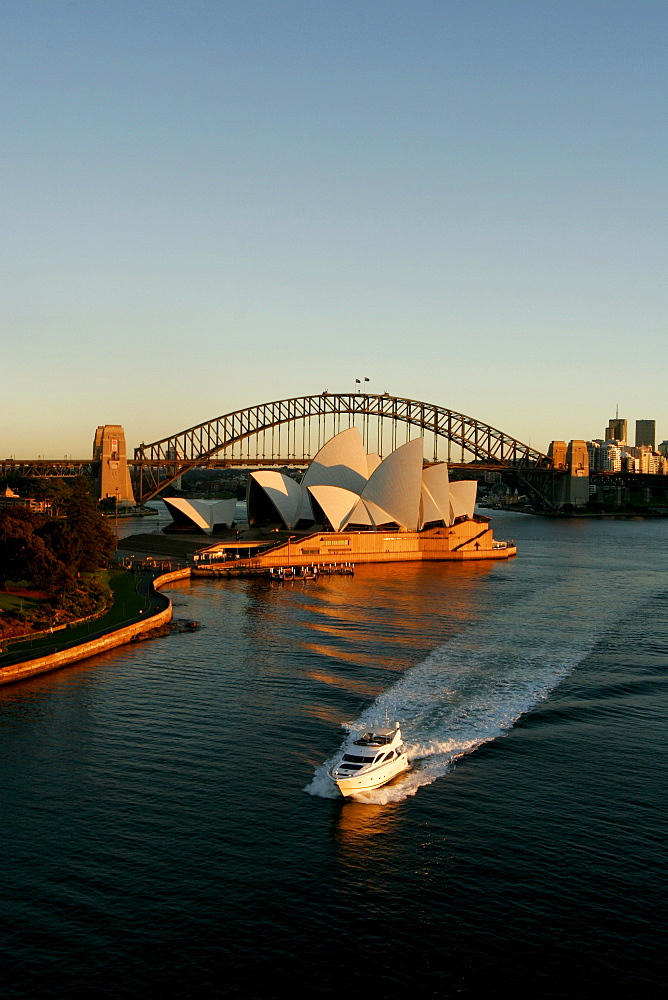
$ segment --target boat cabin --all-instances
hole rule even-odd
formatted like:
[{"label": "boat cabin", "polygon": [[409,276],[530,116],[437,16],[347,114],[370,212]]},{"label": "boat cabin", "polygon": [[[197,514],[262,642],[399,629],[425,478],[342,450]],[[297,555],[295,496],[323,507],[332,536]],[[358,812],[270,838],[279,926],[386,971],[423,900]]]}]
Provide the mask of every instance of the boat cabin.
[{"label": "boat cabin", "polygon": [[354,744],[360,746],[383,746],[391,744],[397,733],[397,729],[384,728],[380,728],[373,731],[368,732],[358,739],[354,740]]}]

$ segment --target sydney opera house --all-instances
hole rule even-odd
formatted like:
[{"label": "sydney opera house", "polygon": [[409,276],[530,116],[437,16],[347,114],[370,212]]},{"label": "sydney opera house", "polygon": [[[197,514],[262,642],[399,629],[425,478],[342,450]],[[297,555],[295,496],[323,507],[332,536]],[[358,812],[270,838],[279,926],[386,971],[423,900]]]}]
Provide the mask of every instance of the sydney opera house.
[{"label": "sydney opera house", "polygon": [[[251,528],[296,531],[287,542],[270,543],[252,559],[255,566],[324,564],[343,559],[357,563],[435,559],[497,559],[515,555],[515,546],[510,543],[494,541],[488,518],[474,514],[477,481],[451,482],[445,462],[424,467],[422,437],[413,439],[382,460],[378,455],[367,454],[358,428],[352,427],[329,440],[313,459],[300,482],[274,469],[250,473],[247,491],[248,520]],[[223,542],[199,551],[198,563],[223,562],[235,554],[232,546]]]},{"label": "sydney opera house", "polygon": [[173,520],[167,531],[189,531],[198,530],[210,535],[217,528],[231,528],[234,521],[236,502],[235,498],[217,501],[203,500],[195,500],[173,497],[164,497],[163,500]]},{"label": "sydney opera house", "polygon": [[417,532],[432,523],[451,525],[460,517],[473,517],[477,483],[473,481],[450,483],[447,465],[443,463],[423,469],[423,438],[416,438],[394,451],[383,462],[376,454],[366,454],[359,428],[352,427],[328,441],[313,460],[299,483],[281,472],[266,470],[251,473],[247,495],[249,524],[256,525],[278,522],[289,530],[317,525],[326,526],[336,531],[388,528]]}]

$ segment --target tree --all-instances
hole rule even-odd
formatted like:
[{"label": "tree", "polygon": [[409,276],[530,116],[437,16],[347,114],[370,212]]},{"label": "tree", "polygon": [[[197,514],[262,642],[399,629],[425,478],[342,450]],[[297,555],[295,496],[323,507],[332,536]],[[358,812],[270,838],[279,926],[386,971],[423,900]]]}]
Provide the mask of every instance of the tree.
[{"label": "tree", "polygon": [[80,478],[70,483],[59,483],[54,493],[58,498],[59,508],[66,514],[65,518],[50,518],[32,512],[19,504],[0,511],[0,589],[6,589],[7,580],[26,579],[38,588],[61,594],[75,588],[77,574],[92,571],[105,564],[115,548],[115,537],[99,511],[84,479]]},{"label": "tree", "polygon": [[33,579],[33,571],[37,566],[41,573],[48,564],[50,553],[43,540],[35,533],[40,524],[40,519],[25,508],[16,507],[0,511],[0,589],[6,590],[7,580]]},{"label": "tree", "polygon": [[85,479],[78,477],[68,484],[69,490],[62,502],[68,525],[76,541],[77,553],[75,560],[77,571],[91,571],[108,561],[115,549],[116,539],[107,522],[102,516],[97,503],[92,496]]}]

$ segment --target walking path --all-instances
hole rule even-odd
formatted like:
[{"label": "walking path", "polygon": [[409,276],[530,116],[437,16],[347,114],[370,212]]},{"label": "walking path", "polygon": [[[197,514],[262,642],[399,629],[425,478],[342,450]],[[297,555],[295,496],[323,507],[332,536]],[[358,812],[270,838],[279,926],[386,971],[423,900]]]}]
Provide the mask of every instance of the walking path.
[{"label": "walking path", "polygon": [[185,569],[157,576],[149,572],[138,573],[119,571],[113,574],[110,584],[114,595],[114,604],[104,615],[63,630],[34,639],[26,639],[10,643],[8,652],[0,657],[0,685],[52,670],[132,640],[134,636],[165,624],[171,620],[172,608],[170,599],[155,589],[175,579],[189,577],[189,570]]}]

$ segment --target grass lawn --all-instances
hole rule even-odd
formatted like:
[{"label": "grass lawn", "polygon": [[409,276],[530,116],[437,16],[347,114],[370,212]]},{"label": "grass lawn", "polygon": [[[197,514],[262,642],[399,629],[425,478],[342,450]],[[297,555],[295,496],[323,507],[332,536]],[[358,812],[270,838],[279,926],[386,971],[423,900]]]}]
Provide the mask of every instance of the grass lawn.
[{"label": "grass lawn", "polygon": [[[42,605],[47,598],[39,597],[26,596],[10,593],[0,592],[0,609],[7,612],[25,611],[29,612],[38,608],[41,603]],[[19,585],[9,584],[18,588]]]}]

